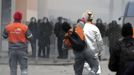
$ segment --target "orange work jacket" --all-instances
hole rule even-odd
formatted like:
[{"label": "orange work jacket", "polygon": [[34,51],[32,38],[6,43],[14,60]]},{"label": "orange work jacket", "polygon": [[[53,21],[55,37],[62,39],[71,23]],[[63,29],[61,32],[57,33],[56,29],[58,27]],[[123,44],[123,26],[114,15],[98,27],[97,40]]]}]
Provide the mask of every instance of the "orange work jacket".
[{"label": "orange work jacket", "polygon": [[14,43],[20,42],[25,43],[26,41],[26,34],[25,36],[27,29],[28,31],[28,27],[26,25],[19,23],[13,23],[6,26],[6,31],[8,34],[8,38],[9,42]]}]

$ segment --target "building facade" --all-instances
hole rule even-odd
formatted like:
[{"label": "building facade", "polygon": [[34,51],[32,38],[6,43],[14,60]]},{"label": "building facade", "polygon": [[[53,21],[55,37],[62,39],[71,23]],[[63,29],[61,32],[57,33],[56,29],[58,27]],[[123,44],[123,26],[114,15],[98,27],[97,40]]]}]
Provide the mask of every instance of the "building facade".
[{"label": "building facade", "polygon": [[7,9],[5,10],[5,7],[2,8],[2,13],[3,11],[5,12],[1,14],[5,17],[4,13],[7,13],[7,10],[9,11],[7,17],[8,15],[10,19],[8,19],[8,21],[12,20],[12,19],[11,15],[16,11],[21,11],[23,14],[23,21],[29,21],[29,18],[33,17],[40,18],[44,17],[44,16],[48,17],[52,16],[55,17],[62,16],[69,19],[74,20],[75,20],[81,17],[83,12],[88,9],[89,9],[93,10],[94,14],[94,19],[101,18],[105,21],[103,22],[108,22],[114,19],[115,20],[119,19],[117,18],[123,15],[123,12],[125,8],[125,3],[126,5],[127,1],[134,1],[132,0],[104,0],[100,1],[96,0],[89,0],[85,1],[79,0],[48,0],[1,0],[2,6],[6,5],[7,7],[7,3],[9,5]]},{"label": "building facade", "polygon": [[[81,18],[82,14],[85,10],[90,9],[93,11],[94,15],[94,20],[98,19],[96,18],[101,18],[103,21],[108,23],[112,21],[113,20],[118,20],[119,17],[123,16],[125,7],[128,1],[134,1],[134,0],[100,0],[102,1],[94,0],[0,0],[0,26],[0,31],[4,31],[3,30],[6,24],[7,24],[14,20],[13,19],[12,16],[15,11],[21,11],[23,15],[23,21],[24,23],[30,20],[31,17],[36,17],[37,19],[41,19],[45,16],[49,18],[55,18],[55,19],[59,16],[61,16],[69,19],[76,22],[78,18]],[[1,33],[0,36],[1,38]]]}]

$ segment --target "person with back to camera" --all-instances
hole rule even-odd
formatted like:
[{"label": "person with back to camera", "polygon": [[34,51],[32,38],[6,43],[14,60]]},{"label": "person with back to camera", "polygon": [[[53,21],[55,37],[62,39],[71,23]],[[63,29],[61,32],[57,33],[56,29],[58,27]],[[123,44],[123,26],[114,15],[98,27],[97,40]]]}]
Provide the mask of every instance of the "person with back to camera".
[{"label": "person with back to camera", "polygon": [[[73,49],[73,51],[75,56],[75,60],[74,67],[75,75],[82,75],[83,70],[84,66],[84,63],[87,62],[90,66],[91,68],[90,75],[97,75],[98,67],[99,65],[98,60],[96,55],[95,57],[95,53],[91,50],[86,47],[82,50],[77,50]],[[62,25],[62,28],[66,34],[65,35],[64,42],[66,46],[67,44],[67,47],[72,48],[73,44],[71,42],[68,37],[71,33],[72,34],[74,28],[72,28],[69,24],[65,23],[67,24]],[[76,33],[77,31],[77,29],[76,28],[81,29],[83,32],[82,27],[79,26],[82,26],[78,24],[84,24],[82,23],[78,23],[76,26],[75,31]],[[84,34],[80,34],[81,37],[85,35]],[[79,29],[78,32],[80,31]]]},{"label": "person with back to camera", "polygon": [[19,63],[21,71],[21,75],[27,75],[28,71],[27,73],[28,67],[28,53],[27,46],[28,48],[27,43],[28,38],[30,40],[32,37],[32,35],[30,31],[29,31],[27,26],[21,23],[22,15],[20,12],[15,12],[14,17],[13,15],[14,21],[14,22],[10,24],[8,24],[5,28],[3,33],[3,37],[8,39],[9,47],[9,61],[10,71],[10,75],[17,75],[17,66]]},{"label": "person with back to camera", "polygon": [[125,23],[127,24],[123,24],[123,26],[121,30],[121,34],[123,37],[123,38],[118,40],[114,46],[114,48],[112,48],[110,55],[109,63],[108,66],[111,71],[116,72],[116,75],[134,75],[134,38],[132,37],[133,35],[132,25],[129,23]]},{"label": "person with back to camera", "polygon": [[[102,53],[103,49],[104,51],[104,46],[100,31],[99,30],[96,25],[95,26],[92,22],[93,18],[93,14],[91,10],[87,10],[83,15],[83,16],[86,20],[86,22],[84,26],[84,30],[83,28],[85,36],[85,40],[87,44],[87,49],[88,49],[94,52],[94,53],[97,58],[99,64],[99,57],[101,57]],[[99,67],[99,69],[97,73],[97,75],[99,75],[101,72],[100,63],[98,67]]]}]

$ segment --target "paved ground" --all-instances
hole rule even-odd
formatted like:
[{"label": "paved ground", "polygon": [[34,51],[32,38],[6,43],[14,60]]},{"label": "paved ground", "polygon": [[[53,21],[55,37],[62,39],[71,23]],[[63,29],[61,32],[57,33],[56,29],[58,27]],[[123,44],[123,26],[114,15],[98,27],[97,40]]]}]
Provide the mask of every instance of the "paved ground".
[{"label": "paved ground", "polygon": [[[29,65],[28,71],[28,75],[74,75],[73,65]],[[103,61],[101,62],[102,70],[102,74],[100,75],[115,75],[115,73],[110,72],[107,67],[107,61]],[[9,73],[9,69],[8,65],[0,65],[0,75],[9,75],[10,71]],[[86,71],[84,71],[85,73],[82,75],[87,75],[86,72]],[[18,73],[20,72],[19,68],[18,70]],[[21,74],[19,74],[17,74],[19,75]]]},{"label": "paved ground", "polygon": [[[69,65],[67,64],[72,64],[73,62],[72,60],[73,56],[73,52],[71,51],[69,51],[69,58],[67,59],[62,60],[60,59],[56,59],[57,55],[58,55],[57,50],[57,48],[53,45],[51,45],[51,50],[50,52],[51,56],[50,54],[50,59],[39,58],[38,60],[34,59],[29,58],[31,59],[29,59],[29,64],[30,64],[28,69],[29,71],[28,70],[28,75],[74,75],[73,65]],[[7,64],[8,64],[8,45],[7,41],[3,40],[2,45],[2,50],[0,50],[0,75],[9,75],[10,71],[9,73],[9,68]],[[100,75],[115,75],[115,74],[109,71],[107,67],[108,63],[108,61],[103,61],[100,63],[102,68],[102,74]],[[109,58],[108,48],[105,44],[104,58]],[[85,70],[84,69],[84,74],[82,75],[87,75],[87,71]],[[30,45],[29,43],[29,52],[31,52]],[[18,71],[19,72],[20,72],[19,68]],[[20,75],[19,73],[18,75]],[[31,56],[31,53],[30,54]],[[40,64],[42,65],[39,65]]]}]

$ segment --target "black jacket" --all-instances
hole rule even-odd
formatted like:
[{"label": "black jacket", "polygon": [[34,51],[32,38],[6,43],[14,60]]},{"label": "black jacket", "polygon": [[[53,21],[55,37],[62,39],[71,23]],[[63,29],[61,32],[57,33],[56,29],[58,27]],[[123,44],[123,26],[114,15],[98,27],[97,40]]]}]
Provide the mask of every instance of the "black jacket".
[{"label": "black jacket", "polygon": [[56,36],[56,37],[64,39],[63,38],[65,33],[64,32],[62,29],[62,23],[58,22],[55,24],[54,32]]},{"label": "black jacket", "polygon": [[[115,48],[112,48],[110,55],[109,63],[108,66],[110,70],[116,72],[116,75],[134,75],[134,58],[128,61],[129,56],[128,58],[127,56],[124,52],[123,54],[123,51],[125,52],[127,51],[124,51],[126,49],[123,49],[125,44],[128,42],[132,42],[134,46],[134,39],[129,37],[128,37],[123,39],[119,41],[118,41],[114,47]],[[134,47],[133,48],[134,50]],[[134,56],[134,53],[133,54]]]},{"label": "black jacket", "polygon": [[28,27],[32,34],[34,38],[37,38],[37,23],[35,22],[30,22],[28,26]]},{"label": "black jacket", "polygon": [[99,29],[102,36],[103,38],[105,35],[106,29],[103,23],[96,23],[96,25]]},{"label": "black jacket", "polygon": [[[111,48],[113,48],[116,43],[121,37],[121,28],[118,24],[114,23],[116,24],[112,23],[110,23],[108,27],[108,31],[107,29],[106,34],[108,36],[109,44],[110,51],[111,53]],[[114,39],[113,40],[113,38],[114,38]]]},{"label": "black jacket", "polygon": [[41,44],[45,45],[50,44],[50,38],[52,33],[52,29],[53,29],[51,24],[48,22],[44,23],[43,21],[39,26],[39,30],[40,28],[39,32],[39,36],[40,42],[43,42]]}]

